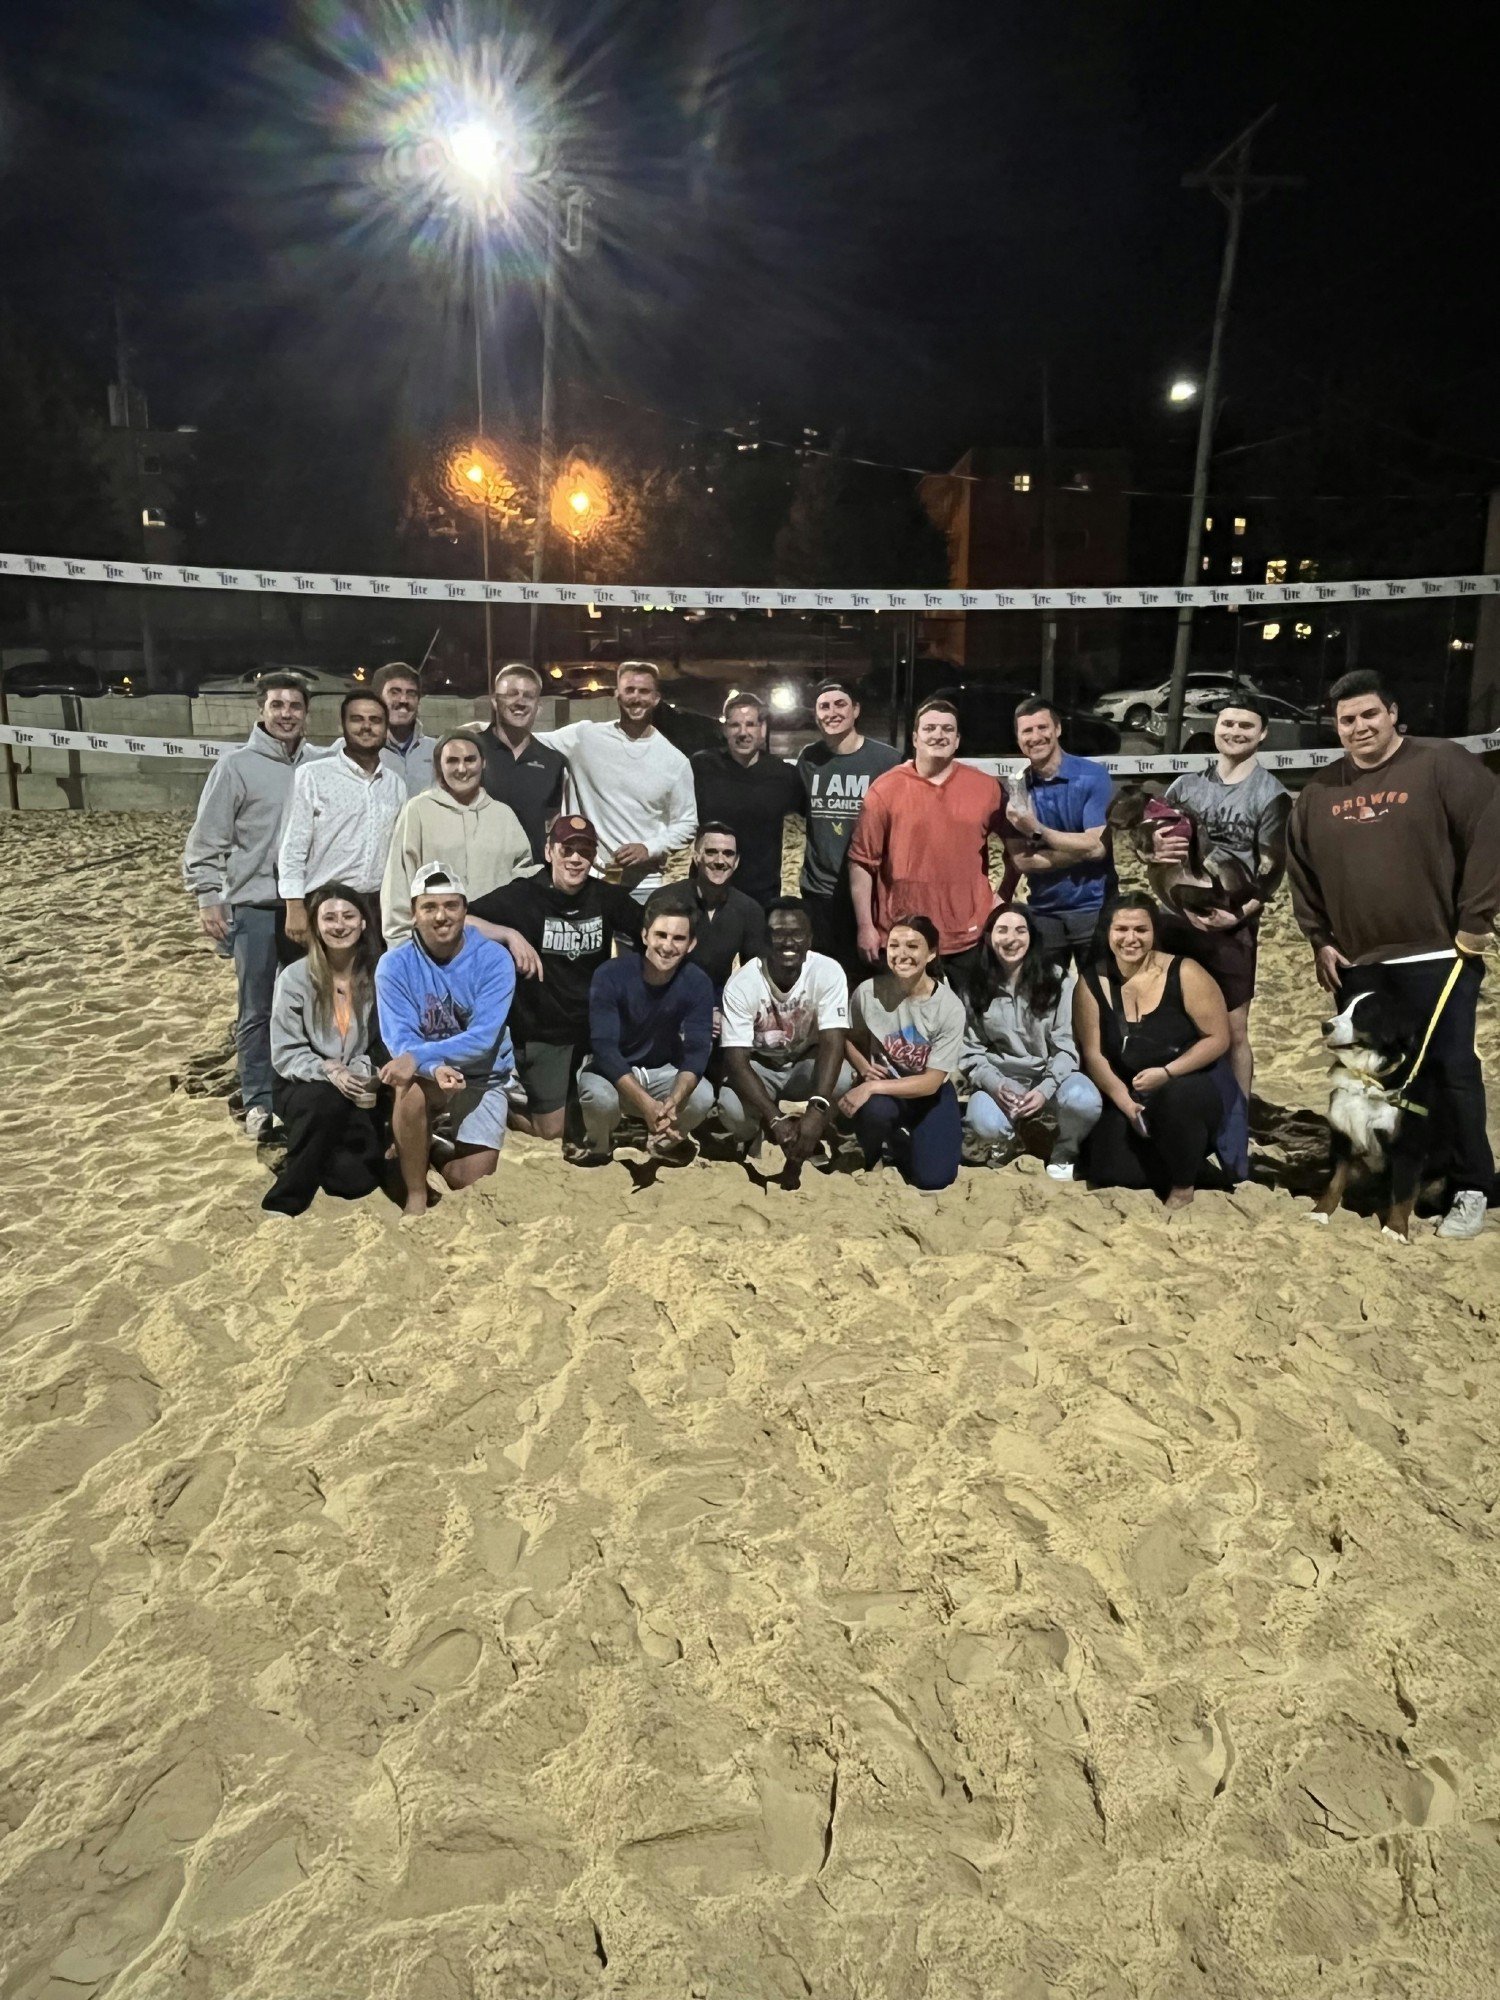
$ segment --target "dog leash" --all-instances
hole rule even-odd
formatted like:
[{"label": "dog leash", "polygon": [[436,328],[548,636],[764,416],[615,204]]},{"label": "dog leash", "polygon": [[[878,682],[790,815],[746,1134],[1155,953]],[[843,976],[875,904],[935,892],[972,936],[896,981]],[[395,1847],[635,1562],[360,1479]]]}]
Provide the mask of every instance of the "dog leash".
[{"label": "dog leash", "polygon": [[1428,1023],[1413,1066],[1399,1093],[1391,1098],[1392,1105],[1403,1112],[1423,1116],[1428,1115],[1429,1108],[1412,1101],[1408,1095],[1421,1069],[1434,1033],[1463,969],[1467,954],[1459,952],[1456,956],[1451,970]]}]

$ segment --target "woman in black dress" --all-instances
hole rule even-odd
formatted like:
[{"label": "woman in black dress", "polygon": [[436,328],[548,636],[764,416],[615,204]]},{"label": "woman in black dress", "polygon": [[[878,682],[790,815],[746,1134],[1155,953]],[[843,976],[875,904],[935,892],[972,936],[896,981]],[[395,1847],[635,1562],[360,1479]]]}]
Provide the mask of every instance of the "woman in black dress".
[{"label": "woman in black dress", "polygon": [[1171,1210],[1186,1206],[1219,1131],[1224,1107],[1212,1070],[1229,1046],[1228,1019],[1222,995],[1213,978],[1198,965],[1157,949],[1157,905],[1148,896],[1132,895],[1113,900],[1104,913],[1108,951],[1080,977],[1074,997],[1074,1029],[1083,1068],[1105,1099],[1102,1117],[1084,1145],[1080,1166],[1090,1187],[1152,1188]]}]

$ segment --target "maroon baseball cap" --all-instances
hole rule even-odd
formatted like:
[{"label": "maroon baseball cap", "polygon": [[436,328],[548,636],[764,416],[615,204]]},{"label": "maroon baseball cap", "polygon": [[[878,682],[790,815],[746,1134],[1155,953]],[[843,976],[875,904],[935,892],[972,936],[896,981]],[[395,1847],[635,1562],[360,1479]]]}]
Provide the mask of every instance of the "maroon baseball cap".
[{"label": "maroon baseball cap", "polygon": [[592,852],[597,852],[600,842],[592,822],[580,815],[560,815],[552,821],[548,833],[549,844],[559,847],[586,847]]}]

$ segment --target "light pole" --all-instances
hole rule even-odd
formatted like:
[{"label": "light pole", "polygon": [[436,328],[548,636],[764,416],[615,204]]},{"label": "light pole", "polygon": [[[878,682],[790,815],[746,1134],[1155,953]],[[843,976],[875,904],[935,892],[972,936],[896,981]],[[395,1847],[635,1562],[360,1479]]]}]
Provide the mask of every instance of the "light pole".
[{"label": "light pole", "polygon": [[[483,237],[476,230],[472,276],[472,306],[474,325],[474,355],[477,437],[482,440],[485,435],[485,411],[483,366],[481,258]],[[487,689],[492,689],[494,680],[493,609],[486,592],[484,607],[484,634]],[[487,494],[480,509],[482,575],[486,586],[490,580],[489,511]]]},{"label": "light pole", "polygon": [[[1250,152],[1254,137],[1274,113],[1274,105],[1248,126],[1225,150],[1199,172],[1184,176],[1184,186],[1209,188],[1228,210],[1228,225],[1213,322],[1208,364],[1202,387],[1191,505],[1183,573],[1183,588],[1191,588],[1201,581],[1201,544],[1214,430],[1218,412],[1222,349],[1245,205],[1249,195],[1282,186],[1302,185],[1297,177],[1249,174]],[[1188,603],[1179,610],[1171,676],[1166,743],[1169,754],[1180,752],[1194,608]],[[1192,386],[1184,379],[1174,383],[1168,395],[1175,403],[1191,400]]]}]

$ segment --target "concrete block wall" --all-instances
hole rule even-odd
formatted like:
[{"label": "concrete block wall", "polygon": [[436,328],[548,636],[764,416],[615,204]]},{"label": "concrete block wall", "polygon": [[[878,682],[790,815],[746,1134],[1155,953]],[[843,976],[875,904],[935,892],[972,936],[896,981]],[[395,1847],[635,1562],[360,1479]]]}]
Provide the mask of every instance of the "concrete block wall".
[{"label": "concrete block wall", "polygon": [[[150,810],[193,811],[209,768],[204,764],[102,752],[16,751],[19,802],[22,810],[66,810],[78,798],[86,811]],[[255,723],[254,699],[241,695],[159,695],[66,702],[58,696],[11,698],[10,719],[18,726],[57,729],[80,726],[90,733],[205,739],[241,743]],[[423,726],[429,734],[439,735],[488,719],[488,702],[482,697],[431,696],[422,705]],[[314,742],[327,743],[338,734],[339,697],[316,695],[310,705],[309,735]],[[568,701],[544,696],[538,726],[552,729],[570,718]],[[613,706],[590,702],[571,705],[574,717]]]}]

